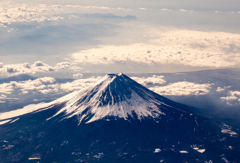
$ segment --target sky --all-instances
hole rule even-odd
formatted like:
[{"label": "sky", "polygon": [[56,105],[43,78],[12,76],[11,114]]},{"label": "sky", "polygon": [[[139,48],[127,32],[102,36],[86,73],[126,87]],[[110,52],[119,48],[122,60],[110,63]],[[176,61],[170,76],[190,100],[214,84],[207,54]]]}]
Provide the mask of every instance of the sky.
[{"label": "sky", "polygon": [[86,73],[108,73],[112,72],[153,73],[179,72],[226,68],[239,68],[240,64],[240,22],[238,21],[240,17],[240,2],[236,0],[212,0],[208,1],[204,0],[184,0],[180,1],[174,0],[152,0],[148,1],[138,0],[113,0],[109,1],[85,0],[80,1],[72,0],[68,1],[58,0],[47,1],[45,0],[38,1],[22,0],[8,1],[0,0],[0,75],[4,77],[22,74],[51,73],[69,74]]}]

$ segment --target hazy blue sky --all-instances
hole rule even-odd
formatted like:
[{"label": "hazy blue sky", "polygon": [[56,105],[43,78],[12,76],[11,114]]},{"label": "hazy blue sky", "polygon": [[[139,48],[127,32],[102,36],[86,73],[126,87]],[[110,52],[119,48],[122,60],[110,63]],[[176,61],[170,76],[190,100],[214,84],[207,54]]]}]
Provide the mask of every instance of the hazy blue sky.
[{"label": "hazy blue sky", "polygon": [[240,1],[234,0],[184,0],[180,1],[174,0],[121,0],[101,1],[97,0],[67,1],[59,0],[55,1],[37,0],[33,1],[25,0],[6,1],[0,0],[0,74],[3,76],[10,76],[18,74],[26,73],[30,74],[38,72],[72,72],[76,73],[93,72],[160,72],[175,72],[234,67],[239,67],[240,63]]}]

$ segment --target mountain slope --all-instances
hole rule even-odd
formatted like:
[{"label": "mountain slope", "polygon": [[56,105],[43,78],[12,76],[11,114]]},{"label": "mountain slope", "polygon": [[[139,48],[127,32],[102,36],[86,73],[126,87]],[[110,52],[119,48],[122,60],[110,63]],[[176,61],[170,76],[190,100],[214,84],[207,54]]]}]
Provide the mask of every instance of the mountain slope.
[{"label": "mountain slope", "polygon": [[49,103],[43,103],[36,105],[29,105],[22,109],[17,110],[0,114],[0,144],[0,157],[3,162],[31,162],[35,161],[50,162],[162,162],[209,162],[210,160],[214,162],[239,162],[239,148],[240,142],[237,134],[231,127],[193,113],[195,108],[194,108],[171,101],[149,90],[131,79],[125,75],[121,74],[109,74],[93,85],[85,89],[75,92]]}]

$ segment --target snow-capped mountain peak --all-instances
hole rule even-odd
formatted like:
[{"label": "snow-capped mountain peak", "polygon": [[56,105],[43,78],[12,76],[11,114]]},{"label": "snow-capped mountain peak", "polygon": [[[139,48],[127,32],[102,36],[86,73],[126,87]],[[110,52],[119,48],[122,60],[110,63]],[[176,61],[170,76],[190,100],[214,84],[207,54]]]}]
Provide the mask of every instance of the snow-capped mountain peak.
[{"label": "snow-capped mountain peak", "polygon": [[86,119],[86,123],[88,123],[105,118],[111,117],[115,117],[127,119],[127,118],[132,117],[132,118],[136,117],[140,120],[146,117],[151,117],[155,118],[165,114],[157,107],[162,104],[155,99],[151,91],[140,85],[125,75],[121,73],[118,74],[109,74],[105,76],[100,80],[91,86],[83,90],[78,92],[74,97],[67,101],[65,107],[58,111],[53,117],[61,113],[65,113],[65,118],[70,118],[76,115],[79,117],[79,123]]}]

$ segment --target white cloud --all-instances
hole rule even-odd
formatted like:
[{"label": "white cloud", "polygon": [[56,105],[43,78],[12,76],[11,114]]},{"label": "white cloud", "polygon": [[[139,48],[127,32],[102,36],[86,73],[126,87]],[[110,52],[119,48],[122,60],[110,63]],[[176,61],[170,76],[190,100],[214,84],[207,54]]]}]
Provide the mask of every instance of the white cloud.
[{"label": "white cloud", "polygon": [[7,99],[8,100],[19,99],[17,98],[11,98],[7,96],[4,94],[0,94],[0,103],[5,103]]},{"label": "white cloud", "polygon": [[55,90],[49,89],[45,89],[43,90],[39,90],[40,93],[44,94],[48,94],[54,91]]},{"label": "white cloud", "polygon": [[28,63],[18,64],[14,64],[4,65],[1,67],[0,68],[0,74],[3,75],[12,76],[22,74],[33,74],[37,72],[49,72],[54,71],[54,68],[46,64],[41,61],[38,61],[31,65]]},{"label": "white cloud", "polygon": [[226,101],[228,103],[226,104],[232,105],[233,102],[238,103],[236,102],[240,102],[240,91],[229,91],[228,94],[229,95],[225,97],[221,97],[219,98],[223,101]]},{"label": "white cloud", "polygon": [[130,78],[141,84],[145,86],[148,86],[158,84],[164,84],[167,82],[163,79],[164,77],[165,76],[160,76],[154,75],[151,77],[144,78],[136,77],[132,77]]},{"label": "white cloud", "polygon": [[49,18],[44,16],[42,16],[38,18],[32,18],[31,21],[41,22],[48,21],[54,21],[63,20],[64,18],[60,16],[56,16],[50,17]]},{"label": "white cloud", "polygon": [[231,88],[231,86],[224,86],[223,88],[219,87],[217,88],[216,92],[221,92],[229,88]]},{"label": "white cloud", "polygon": [[[40,93],[45,93],[49,90],[48,85],[50,85],[54,83],[55,81],[55,79],[51,77],[42,77],[44,78],[39,78],[34,80],[20,81],[11,81],[8,83],[6,83],[0,84],[0,91],[1,97],[0,95],[0,100],[7,100],[18,99],[15,97],[20,97],[20,98],[22,97],[18,95],[27,95],[27,94],[31,96],[31,94],[39,92]],[[57,92],[59,90],[54,89],[50,89]]]},{"label": "white cloud", "polygon": [[97,77],[92,77],[84,79],[79,79],[75,80],[72,82],[68,82],[60,85],[60,89],[61,89],[66,92],[68,92],[82,89],[91,85],[102,78],[101,76]]},{"label": "white cloud", "polygon": [[78,71],[82,69],[81,67],[77,66],[72,66],[69,68],[75,71]]},{"label": "white cloud", "polygon": [[149,36],[150,40],[146,43],[137,43],[128,45],[114,46],[99,46],[99,48],[94,48],[86,50],[83,50],[77,53],[73,53],[71,56],[74,62],[80,63],[103,64],[112,64],[122,62],[134,62],[144,64],[151,64],[155,63],[164,64],[177,64],[190,66],[197,67],[213,67],[217,68],[224,67],[232,67],[230,66],[240,65],[240,35],[221,32],[205,32],[185,30],[173,30],[160,32],[157,30],[150,30],[142,35]]},{"label": "white cloud", "polygon": [[0,68],[3,68],[4,65],[1,61],[0,64]]},{"label": "white cloud", "polygon": [[55,79],[51,77],[42,77],[44,78],[40,78],[33,80],[22,81],[16,82],[18,81],[12,81],[8,83],[4,83],[0,85],[1,86],[5,86],[3,87],[7,88],[12,91],[16,90],[25,91],[36,91],[41,90],[46,88],[46,85],[51,84],[55,82]]},{"label": "white cloud", "polygon": [[149,89],[161,95],[175,96],[198,95],[204,95],[210,93],[211,86],[214,84],[198,84],[190,82],[182,81],[184,82],[180,82],[169,84],[170,85],[159,87],[161,86],[150,87]]},{"label": "white cloud", "polygon": [[35,72],[49,72],[54,71],[54,68],[50,66],[49,65],[44,63],[41,61],[36,61],[32,66],[31,64],[31,68],[35,74]]},{"label": "white cloud", "polygon": [[74,71],[78,71],[82,69],[82,68],[77,66],[73,66],[71,63],[67,62],[63,62],[57,63],[55,67],[53,67],[41,61],[37,61],[30,65],[29,63],[17,64],[11,64],[5,65],[2,63],[0,63],[0,75],[12,76],[22,74],[34,74],[38,72],[43,72],[50,73],[48,72],[58,71],[64,69],[73,69]]},{"label": "white cloud", "polygon": [[181,9],[178,11],[185,12],[188,10],[182,9]]},{"label": "white cloud", "polygon": [[164,11],[171,11],[171,9],[163,8],[163,9],[160,10]]},{"label": "white cloud", "polygon": [[54,78],[50,77],[42,77],[44,78],[40,78],[33,80],[22,81],[16,82],[18,81],[12,81],[8,83],[6,83],[0,84],[0,99],[3,103],[4,102],[8,100],[21,99],[26,97],[29,98],[35,99],[40,97],[48,99],[51,98],[55,98],[65,94],[69,92],[82,89],[91,85],[103,77],[90,77],[90,78],[74,80],[73,82],[61,83],[55,83],[56,81]]},{"label": "white cloud", "polygon": [[89,6],[75,5],[66,5],[66,7],[73,8],[89,9],[98,9],[105,10],[116,9],[114,8],[107,7],[105,6]]},{"label": "white cloud", "polygon": [[75,79],[79,79],[83,77],[83,74],[77,73],[78,74],[73,74],[73,78]]},{"label": "white cloud", "polygon": [[5,101],[2,101],[8,99],[6,95],[2,94],[0,94],[0,103],[5,103]]},{"label": "white cloud", "polygon": [[232,96],[236,96],[240,97],[240,92],[238,91],[230,91],[230,93]]},{"label": "white cloud", "polygon": [[66,69],[71,67],[71,63],[67,62],[59,62],[61,63],[57,63],[55,67],[57,68],[55,69]]},{"label": "white cloud", "polygon": [[235,96],[225,96],[227,97],[222,97],[220,98],[224,101],[230,101],[237,100],[239,98]]},{"label": "white cloud", "polygon": [[74,15],[70,15],[69,18],[69,19],[78,18],[80,17]]},{"label": "white cloud", "polygon": [[32,6],[25,4],[17,4],[12,1],[8,3],[4,3],[0,4],[0,22],[3,24],[10,24],[16,22],[30,22],[34,21],[38,22],[49,21],[57,21],[65,18],[58,16],[49,16],[47,17],[43,15],[47,12],[51,12],[56,11],[63,9],[61,5],[47,5],[43,4]]}]

